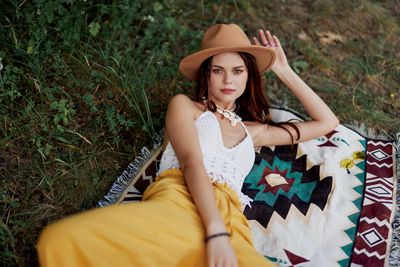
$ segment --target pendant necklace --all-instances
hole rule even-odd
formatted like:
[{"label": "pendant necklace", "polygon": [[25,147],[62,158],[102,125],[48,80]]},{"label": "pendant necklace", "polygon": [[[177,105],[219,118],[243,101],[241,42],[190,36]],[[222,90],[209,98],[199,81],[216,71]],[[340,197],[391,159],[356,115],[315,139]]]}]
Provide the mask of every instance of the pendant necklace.
[{"label": "pendant necklace", "polygon": [[236,103],[234,108],[230,110],[224,109],[221,107],[217,105],[216,104],[217,110],[217,112],[221,114],[230,121],[231,126],[233,126],[233,127],[239,122],[242,120],[239,115],[237,115],[234,111],[236,107]]},{"label": "pendant necklace", "polygon": [[[241,117],[234,112],[234,111],[236,108],[236,102],[234,107],[230,110],[225,109],[221,107],[214,103],[216,105],[216,109],[218,113],[219,113],[229,120],[232,127],[234,127],[238,122],[242,121]],[[203,101],[206,106],[207,106],[208,98],[207,100],[204,96],[203,99]]]}]

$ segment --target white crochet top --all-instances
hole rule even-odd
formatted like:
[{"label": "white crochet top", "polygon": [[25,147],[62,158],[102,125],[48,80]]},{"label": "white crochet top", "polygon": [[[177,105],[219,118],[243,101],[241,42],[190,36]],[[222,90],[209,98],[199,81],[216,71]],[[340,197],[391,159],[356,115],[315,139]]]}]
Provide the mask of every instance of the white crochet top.
[{"label": "white crochet top", "polygon": [[[195,123],[198,133],[199,140],[202,151],[204,164],[205,168],[213,183],[216,182],[225,183],[233,189],[237,194],[242,203],[242,208],[251,203],[252,199],[241,192],[242,185],[246,176],[250,171],[254,163],[255,155],[252,139],[244,124],[240,122],[244,128],[247,136],[238,144],[231,148],[226,148],[223,143],[221,129],[218,120],[212,112],[207,110],[196,119]],[[168,143],[162,155],[158,175],[165,170],[173,168],[180,168],[180,164],[170,142]]]}]

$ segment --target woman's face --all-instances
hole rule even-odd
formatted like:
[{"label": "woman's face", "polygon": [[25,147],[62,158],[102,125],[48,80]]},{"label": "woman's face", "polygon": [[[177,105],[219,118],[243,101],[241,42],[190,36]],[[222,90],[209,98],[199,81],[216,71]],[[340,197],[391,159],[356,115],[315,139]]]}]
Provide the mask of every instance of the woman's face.
[{"label": "woman's face", "polygon": [[248,71],[243,59],[237,52],[229,52],[213,56],[211,64],[210,78],[208,84],[208,98],[219,105],[223,105],[224,108],[230,108],[237,98],[241,96],[245,90],[248,77]]}]

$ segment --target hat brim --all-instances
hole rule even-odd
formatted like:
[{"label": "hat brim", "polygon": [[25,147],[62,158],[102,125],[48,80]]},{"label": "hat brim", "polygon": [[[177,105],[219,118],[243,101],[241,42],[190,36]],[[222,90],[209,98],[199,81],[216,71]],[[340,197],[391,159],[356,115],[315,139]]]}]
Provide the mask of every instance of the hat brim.
[{"label": "hat brim", "polygon": [[251,46],[227,47],[222,47],[206,49],[189,55],[182,59],[179,65],[179,69],[182,74],[187,78],[193,81],[196,81],[198,77],[197,78],[199,68],[202,62],[211,56],[223,53],[230,52],[246,52],[254,56],[256,60],[258,71],[261,73],[268,69],[275,61],[275,51],[271,48],[255,45],[249,45]]}]

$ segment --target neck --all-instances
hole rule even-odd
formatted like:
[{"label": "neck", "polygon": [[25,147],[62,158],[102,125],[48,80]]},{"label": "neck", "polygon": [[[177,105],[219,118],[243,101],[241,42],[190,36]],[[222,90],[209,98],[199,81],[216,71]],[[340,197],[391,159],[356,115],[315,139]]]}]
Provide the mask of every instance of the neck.
[{"label": "neck", "polygon": [[210,100],[211,100],[218,106],[223,109],[232,111],[235,107],[235,103],[234,101],[232,102],[223,102],[213,98],[210,98]]},{"label": "neck", "polygon": [[[233,127],[239,122],[242,120],[239,115],[238,115],[232,110],[237,108],[236,107],[235,102],[231,103],[225,103],[224,107],[230,107],[230,109],[228,109],[218,106],[222,103],[217,103],[220,101],[217,101],[213,100],[216,102],[213,102],[217,105],[217,109],[216,111],[221,114],[222,118],[227,118],[230,122],[231,126],[233,126]],[[207,98],[203,98],[204,103],[206,106],[207,102]]]},{"label": "neck", "polygon": [[235,104],[230,108],[224,108],[220,106],[217,104],[216,103],[217,109],[220,109],[224,111],[234,112],[235,108],[236,110],[236,105]]}]

